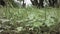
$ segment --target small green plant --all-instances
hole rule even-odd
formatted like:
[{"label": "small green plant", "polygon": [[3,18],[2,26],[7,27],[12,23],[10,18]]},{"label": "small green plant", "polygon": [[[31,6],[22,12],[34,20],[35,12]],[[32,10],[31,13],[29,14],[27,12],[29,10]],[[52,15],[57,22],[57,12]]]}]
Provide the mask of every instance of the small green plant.
[{"label": "small green plant", "polygon": [[[40,28],[40,27],[43,27],[41,28],[41,31],[43,30],[43,31],[46,31],[48,29],[52,28],[52,30],[54,25],[56,25],[57,24],[60,18],[59,17],[60,17],[60,12],[59,12],[60,10],[59,10],[60,8],[51,8],[51,9],[50,8],[42,8],[42,9],[38,9],[34,7],[28,7],[28,8],[10,8],[10,7],[4,7],[4,8],[0,8],[0,19],[3,19],[4,20],[4,19],[8,19],[9,21],[8,22],[5,22],[3,24],[5,28],[3,29],[3,31],[8,31],[10,33],[10,31],[15,30],[12,32],[19,33],[22,32],[22,33],[25,33],[25,31],[26,31],[26,33],[32,32],[30,30],[26,31],[26,28],[30,29],[31,28],[33,29],[32,31],[36,33],[41,33],[41,32],[38,32]],[[22,31],[20,30],[20,31],[18,31],[20,27],[21,28],[22,27]],[[36,30],[34,28],[36,28]],[[2,22],[0,23],[1,24]],[[29,26],[27,27],[27,26]],[[9,27],[7,28],[7,27]],[[44,28],[46,28],[44,29]],[[4,29],[6,29],[4,30]],[[10,28],[9,28],[10,27]],[[18,28],[18,29],[17,29]],[[7,30],[6,30],[7,29]],[[33,30],[34,30],[34,31]]]}]

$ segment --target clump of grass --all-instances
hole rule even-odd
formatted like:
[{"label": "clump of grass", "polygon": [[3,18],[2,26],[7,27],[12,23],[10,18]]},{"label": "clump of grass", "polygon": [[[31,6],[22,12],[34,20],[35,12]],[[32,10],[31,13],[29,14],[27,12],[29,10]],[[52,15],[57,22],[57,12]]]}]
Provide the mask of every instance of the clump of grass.
[{"label": "clump of grass", "polygon": [[[0,8],[1,13],[0,14],[1,17],[8,19],[19,20],[19,21],[27,19],[30,20],[39,19],[37,20],[42,19],[44,19],[44,21],[46,17],[46,20],[49,16],[52,17],[50,16],[54,17],[58,17],[58,15],[57,15],[59,12],[59,10],[55,8],[48,9],[46,8],[39,9],[35,8],[30,8],[32,7],[26,8],[12,8],[6,7],[8,8],[4,7],[6,8]],[[3,10],[2,11],[2,9],[3,9]],[[45,15],[45,13],[46,13],[46,14]]]},{"label": "clump of grass", "polygon": [[[32,26],[34,28],[35,27],[39,28],[40,26],[44,27],[42,29],[50,27],[53,29],[51,26],[55,25],[57,22],[58,24],[58,22],[60,15],[60,9],[59,11],[60,8],[41,8],[39,9],[34,7],[33,9],[32,7],[26,8],[16,8],[4,7],[5,8],[0,8],[0,19],[7,19],[11,21],[5,22],[1,25],[5,25],[3,26],[6,27],[6,25],[11,27],[12,29],[16,30],[17,27],[18,28],[20,28],[21,26],[23,30],[23,27],[27,26]],[[8,32],[13,31],[11,29],[7,28],[5,29],[8,29],[3,31],[10,31]],[[23,31],[20,32],[25,33]],[[44,26],[48,25],[47,26],[47,27]],[[1,21],[1,23],[2,23],[2,22]],[[18,30],[20,29],[17,29]],[[37,28],[37,30],[38,30],[38,29]],[[16,33],[16,32],[15,31],[15,33]]]}]

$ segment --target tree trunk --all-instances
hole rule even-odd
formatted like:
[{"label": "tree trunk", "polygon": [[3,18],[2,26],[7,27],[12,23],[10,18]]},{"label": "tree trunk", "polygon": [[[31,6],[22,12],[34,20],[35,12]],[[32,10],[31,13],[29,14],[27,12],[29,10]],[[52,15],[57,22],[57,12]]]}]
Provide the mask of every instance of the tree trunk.
[{"label": "tree trunk", "polygon": [[23,7],[25,7],[26,3],[24,3],[24,0],[23,1]]}]

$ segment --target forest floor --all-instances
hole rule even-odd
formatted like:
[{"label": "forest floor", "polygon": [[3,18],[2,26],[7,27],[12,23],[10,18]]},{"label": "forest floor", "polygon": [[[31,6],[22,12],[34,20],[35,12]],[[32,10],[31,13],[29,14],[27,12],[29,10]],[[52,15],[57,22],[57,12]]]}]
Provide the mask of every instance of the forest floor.
[{"label": "forest floor", "polygon": [[[56,22],[58,22],[60,18],[60,8],[40,8],[39,10],[38,8],[10,8],[8,7],[7,8],[5,7],[5,8],[0,8],[0,23],[4,23],[4,24],[2,24],[3,26],[4,24],[10,25],[8,23],[12,23],[10,24],[12,26],[11,24],[15,24],[13,25],[14,26],[14,28],[17,28],[21,26],[29,26],[29,25],[32,25],[34,27],[42,26],[45,21],[45,24],[47,24],[47,26],[49,26],[50,27],[52,25],[56,24]],[[58,20],[58,21],[57,20]],[[52,22],[53,22],[53,23]],[[21,24],[22,23],[22,24]],[[1,24],[0,24],[1,25]],[[6,26],[5,26],[6,27]],[[1,31],[1,30],[0,31]]]}]

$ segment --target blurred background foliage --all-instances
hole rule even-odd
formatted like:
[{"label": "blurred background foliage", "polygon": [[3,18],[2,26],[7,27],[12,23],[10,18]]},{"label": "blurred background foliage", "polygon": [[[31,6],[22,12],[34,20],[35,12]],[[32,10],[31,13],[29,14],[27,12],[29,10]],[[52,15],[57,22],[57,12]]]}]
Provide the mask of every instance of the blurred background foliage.
[{"label": "blurred background foliage", "polygon": [[43,34],[41,33],[46,34],[50,34],[53,30],[55,34],[56,33],[60,32],[60,8],[51,8],[53,7],[49,8],[41,8],[39,9],[35,7],[21,8],[15,8],[16,6],[19,7],[13,3],[13,0],[6,0],[5,2],[8,4],[4,7],[0,8],[0,34]]}]

